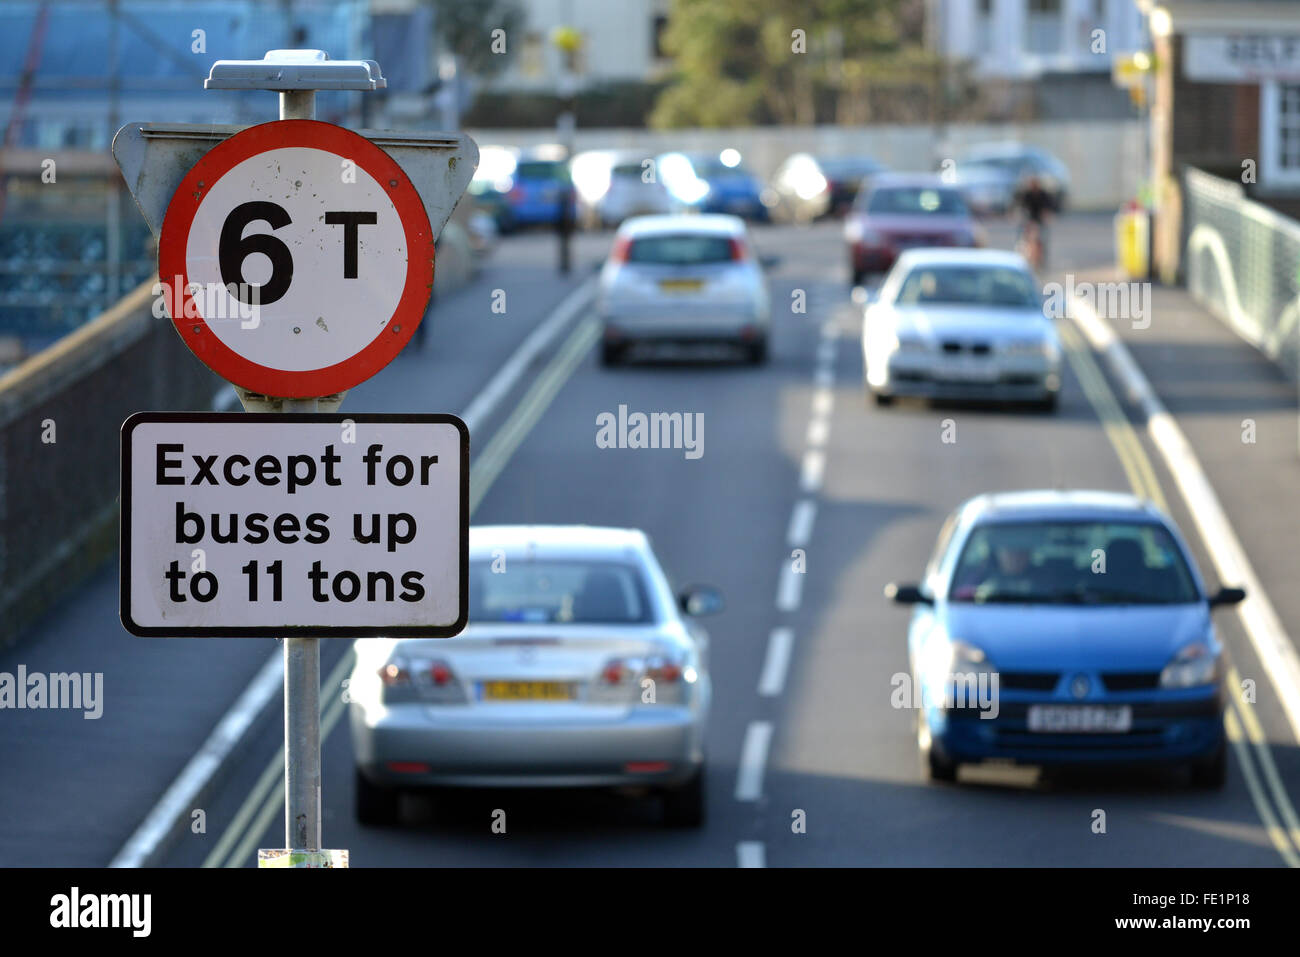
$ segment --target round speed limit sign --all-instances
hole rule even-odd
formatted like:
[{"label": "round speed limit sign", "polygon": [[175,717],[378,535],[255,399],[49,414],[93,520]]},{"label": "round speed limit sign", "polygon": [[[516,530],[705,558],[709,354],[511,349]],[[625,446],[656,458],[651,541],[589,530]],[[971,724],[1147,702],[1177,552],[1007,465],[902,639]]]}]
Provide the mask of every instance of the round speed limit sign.
[{"label": "round speed limit sign", "polygon": [[200,360],[225,379],[260,395],[297,398],[331,395],[358,385],[388,364],[411,338],[429,303],[434,273],[434,237],[422,200],[406,174],[388,154],[355,132],[313,120],[282,120],[251,127],[230,137],[202,157],[181,182],[167,210],[159,240],[159,272],[167,310],[184,341]]}]

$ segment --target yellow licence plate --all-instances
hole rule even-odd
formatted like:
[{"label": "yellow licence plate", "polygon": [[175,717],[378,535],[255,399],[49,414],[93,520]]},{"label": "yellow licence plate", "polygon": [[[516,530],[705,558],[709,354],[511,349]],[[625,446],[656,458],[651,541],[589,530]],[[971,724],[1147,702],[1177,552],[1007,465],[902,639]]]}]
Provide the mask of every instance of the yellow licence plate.
[{"label": "yellow licence plate", "polygon": [[486,681],[481,683],[481,697],[485,700],[571,700],[574,696],[573,683],[541,681]]},{"label": "yellow licence plate", "polygon": [[694,279],[674,279],[670,280],[662,280],[658,283],[662,291],[669,292],[692,292],[700,290],[703,285],[702,280]]}]

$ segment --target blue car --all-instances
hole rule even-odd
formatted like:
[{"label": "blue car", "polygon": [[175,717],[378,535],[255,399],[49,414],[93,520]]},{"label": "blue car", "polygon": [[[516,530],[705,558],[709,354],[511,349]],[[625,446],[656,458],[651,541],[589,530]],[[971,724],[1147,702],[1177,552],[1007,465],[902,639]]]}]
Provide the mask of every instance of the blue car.
[{"label": "blue car", "polygon": [[518,160],[505,193],[504,223],[498,220],[498,227],[506,231],[525,226],[540,225],[555,226],[565,214],[566,203],[569,222],[576,222],[576,196],[572,185],[568,164],[562,160],[524,156]]},{"label": "blue car", "polygon": [[763,222],[769,219],[768,210],[761,198],[763,184],[741,161],[738,152],[727,149],[720,154],[689,154],[687,158],[697,179],[708,188],[703,196],[688,202],[702,212],[736,215],[748,220]]},{"label": "blue car", "polygon": [[979,496],[964,503],[947,520],[920,585],[889,585],[885,595],[914,609],[908,636],[910,685],[903,687],[917,713],[917,739],[923,770],[933,780],[954,781],[959,765],[992,759],[1042,766],[1087,763],[1186,765],[1195,786],[1221,788],[1226,776],[1223,651],[1211,620],[1211,609],[1240,602],[1246,595],[1240,588],[1224,588],[1209,596],[1174,522],[1149,503],[1126,494],[1082,491],[1032,491]]}]

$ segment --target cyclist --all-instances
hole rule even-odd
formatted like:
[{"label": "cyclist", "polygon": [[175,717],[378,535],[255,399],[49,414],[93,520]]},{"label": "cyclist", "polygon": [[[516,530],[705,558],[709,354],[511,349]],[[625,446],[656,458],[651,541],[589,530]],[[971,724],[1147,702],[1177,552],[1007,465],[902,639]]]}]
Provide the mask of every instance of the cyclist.
[{"label": "cyclist", "polygon": [[1031,175],[1016,196],[1015,205],[1023,214],[1024,218],[1018,244],[1026,250],[1026,257],[1035,269],[1041,268],[1046,262],[1046,221],[1049,214],[1055,210],[1055,199],[1042,185],[1038,177]]}]

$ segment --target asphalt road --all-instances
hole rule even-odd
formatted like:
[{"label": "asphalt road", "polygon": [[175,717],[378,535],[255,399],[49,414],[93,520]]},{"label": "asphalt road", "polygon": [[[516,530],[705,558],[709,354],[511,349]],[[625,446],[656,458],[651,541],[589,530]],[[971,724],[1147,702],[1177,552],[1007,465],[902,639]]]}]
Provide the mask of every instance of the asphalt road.
[{"label": "asphalt road", "polygon": [[[709,620],[715,702],[708,737],[709,822],[697,832],[665,830],[653,799],[577,791],[471,791],[410,798],[402,828],[360,828],[352,818],[352,760],[339,679],[346,674],[347,643],[327,643],[324,655],[323,827],[326,847],[350,850],[352,866],[703,865],[820,865],[1275,866],[1285,862],[1260,804],[1262,768],[1276,766],[1278,782],[1300,792],[1300,763],[1262,677],[1258,721],[1271,746],[1244,741],[1233,752],[1228,786],[1220,793],[1191,792],[1173,774],[1086,774],[1040,781],[1032,770],[984,767],[955,787],[926,785],[919,774],[910,712],[891,707],[891,677],[906,670],[904,611],[884,602],[885,582],[917,579],[945,515],[963,499],[988,490],[1065,486],[1128,489],[1132,479],[1098,413],[1098,385],[1068,370],[1056,415],[904,403],[882,410],[863,402],[858,327],[837,226],[761,228],[755,237],[761,252],[783,257],[770,275],[775,325],[770,362],[759,369],[709,358],[600,368],[580,315],[472,438],[475,457],[490,448],[500,471],[474,464],[475,521],[616,524],[646,529],[675,583],[706,582],[723,590],[728,610]],[[102,665],[110,696],[101,722],[0,721],[6,772],[0,779],[0,863],[106,863],[220,715],[272,650],[269,641],[144,641],[122,634],[112,601],[117,569],[108,569],[43,626],[38,640],[0,658],[0,671],[22,660],[31,669]],[[554,278],[549,238],[525,236],[506,240],[476,284],[439,304],[423,348],[348,396],[345,411],[461,410],[526,333],[583,277]],[[279,699],[266,708],[235,765],[203,803],[206,829],[181,836],[165,859],[167,865],[251,866],[258,848],[284,844]],[[598,449],[595,418],[622,405],[630,410],[704,414],[703,456],[687,460],[683,450]],[[1052,264],[1085,270],[1110,257],[1108,218],[1075,216],[1054,230]],[[1211,585],[1215,578],[1172,482],[1143,436],[1138,440]],[[1234,615],[1220,615],[1221,632],[1242,675],[1261,672]],[[584,236],[579,262],[598,260],[609,236]],[[494,289],[506,290],[506,314],[489,309]],[[549,370],[557,392],[528,392]],[[1009,246],[1010,230],[994,226],[993,243]],[[791,572],[795,549],[802,550],[807,572]],[[497,809],[506,811],[505,834],[491,828]],[[1106,814],[1106,833],[1093,832],[1098,809]],[[947,419],[956,427],[956,442],[942,441]]]}]

